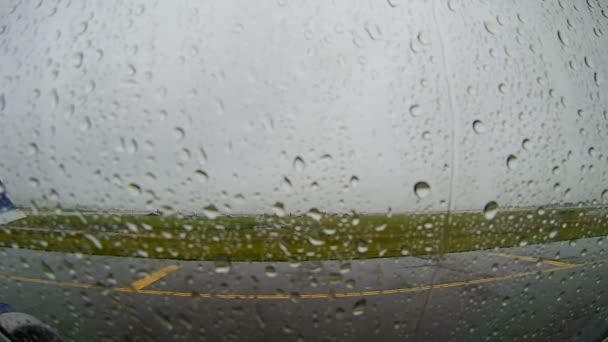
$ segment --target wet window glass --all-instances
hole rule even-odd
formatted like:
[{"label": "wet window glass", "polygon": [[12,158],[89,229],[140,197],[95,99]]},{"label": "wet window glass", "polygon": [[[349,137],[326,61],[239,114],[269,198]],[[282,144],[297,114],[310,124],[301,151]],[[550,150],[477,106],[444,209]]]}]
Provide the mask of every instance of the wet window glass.
[{"label": "wet window glass", "polygon": [[327,340],[430,341],[600,341],[608,336],[606,242],[608,227],[608,4],[599,0],[493,1],[303,1],[281,0],[196,2],[150,1],[7,1],[0,8],[0,336],[17,341]]}]

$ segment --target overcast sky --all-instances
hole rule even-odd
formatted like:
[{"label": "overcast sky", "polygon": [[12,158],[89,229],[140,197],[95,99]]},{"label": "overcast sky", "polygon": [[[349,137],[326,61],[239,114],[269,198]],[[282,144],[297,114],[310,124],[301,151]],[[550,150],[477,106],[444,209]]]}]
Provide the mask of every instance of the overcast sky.
[{"label": "overcast sky", "polygon": [[373,212],[459,209],[480,209],[491,200],[502,206],[523,206],[562,202],[601,200],[607,185],[607,134],[608,20],[598,7],[589,7],[586,1],[544,2],[519,1],[515,4],[492,1],[488,4],[439,1],[360,1],[304,2],[286,1],[220,1],[203,3],[163,1],[41,3],[27,2],[1,8],[0,22],[0,134],[0,175],[17,204],[128,210],[153,210],[167,205],[181,211],[200,211],[210,204],[225,212],[246,213],[271,212],[278,201],[289,213],[308,210]]}]

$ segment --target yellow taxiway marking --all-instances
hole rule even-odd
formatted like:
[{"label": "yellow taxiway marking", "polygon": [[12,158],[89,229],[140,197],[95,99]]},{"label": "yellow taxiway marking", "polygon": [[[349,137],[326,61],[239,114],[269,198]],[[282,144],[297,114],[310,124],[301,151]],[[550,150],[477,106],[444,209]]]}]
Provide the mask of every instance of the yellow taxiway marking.
[{"label": "yellow taxiway marking", "polygon": [[141,291],[146,287],[161,279],[169,274],[178,270],[182,267],[178,265],[170,265],[156,272],[155,272],[144,278],[134,282],[130,286],[130,288],[136,291]]},{"label": "yellow taxiway marking", "polygon": [[[218,294],[153,290],[145,290],[144,287],[180,268],[175,265],[168,270],[165,268],[143,279],[148,281],[147,285],[143,282],[137,285],[145,284],[137,290],[134,286],[118,288],[109,288],[99,285],[58,281],[46,279],[33,278],[0,274],[0,279],[10,280],[19,282],[30,283],[62,287],[67,287],[102,290],[111,290],[117,292],[129,293],[143,295],[151,295],[200,298],[211,299],[211,298],[224,299],[247,300],[274,300],[297,299],[319,299],[360,297],[386,295],[426,291],[433,289],[442,289],[474,285],[516,279],[536,275],[561,271],[586,266],[595,266],[608,262],[608,259],[606,259],[574,264],[566,264],[570,266],[561,266],[548,269],[523,272],[509,275],[492,277],[446,283],[393,289],[356,292],[339,293],[297,294],[292,295],[282,294]],[[155,276],[156,280],[149,280],[155,275],[160,273],[164,271],[161,275]]]},{"label": "yellow taxiway marking", "polygon": [[94,289],[102,287],[96,285],[81,283],[64,282],[47,279],[32,278],[19,276],[5,275],[0,275],[0,279],[4,279],[16,281],[21,282],[33,283],[47,285],[63,287],[89,288]]},{"label": "yellow taxiway marking", "polygon": [[539,262],[549,265],[562,268],[570,268],[576,266],[576,264],[561,262],[553,260],[524,256],[513,255],[504,253],[489,253],[492,255],[508,258],[532,262],[536,263]]}]

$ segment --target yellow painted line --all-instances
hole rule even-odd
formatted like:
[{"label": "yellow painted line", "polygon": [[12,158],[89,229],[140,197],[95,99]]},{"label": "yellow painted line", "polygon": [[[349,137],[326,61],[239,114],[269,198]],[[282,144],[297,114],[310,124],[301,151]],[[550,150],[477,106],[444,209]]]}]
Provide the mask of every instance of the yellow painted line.
[{"label": "yellow painted line", "polygon": [[274,295],[265,295],[261,294],[263,295],[255,295],[255,298],[258,299],[289,299],[293,296],[287,295],[278,294]]},{"label": "yellow painted line", "polygon": [[575,265],[571,263],[568,263],[551,260],[542,260],[542,262],[546,264],[555,266],[563,268],[568,268],[575,267]]},{"label": "yellow painted line", "polygon": [[327,294],[301,294],[300,293],[299,298],[308,299],[316,299],[329,298],[329,295]]},{"label": "yellow painted line", "polygon": [[66,282],[51,280],[35,278],[23,277],[21,276],[3,275],[0,274],[0,279],[4,279],[22,282],[33,283],[47,285],[65,287],[88,288],[104,288],[96,285],[89,284],[79,283]]},{"label": "yellow painted line", "polygon": [[541,262],[548,265],[564,268],[568,268],[575,267],[576,264],[561,262],[553,260],[524,256],[513,255],[504,253],[489,253],[492,255],[508,258],[513,259],[527,261],[536,263]]},{"label": "yellow painted line", "polygon": [[113,288],[112,290],[119,292],[134,293],[138,294],[159,295],[169,296],[186,297],[193,297],[210,298],[213,296],[210,294],[198,294],[191,292],[181,292],[171,291],[149,290],[144,289],[137,291],[131,288],[121,287],[123,288]]},{"label": "yellow painted line", "polygon": [[[192,297],[209,299],[213,298],[224,299],[249,300],[282,300],[294,298],[311,299],[343,298],[386,295],[426,291],[433,289],[442,289],[466,286],[523,278],[529,276],[566,270],[586,266],[590,266],[594,267],[601,264],[607,263],[608,259],[602,259],[576,264],[567,264],[568,267],[561,266],[548,269],[531,271],[502,276],[492,277],[430,285],[426,285],[404,288],[370,291],[356,292],[336,293],[332,295],[327,293],[290,295],[282,294],[219,294],[184,292],[153,290],[137,289],[134,287],[109,288],[99,285],[58,281],[46,279],[33,278],[0,274],[0,279],[53,286],[103,290],[111,290],[119,292],[143,295],[154,295],[180,297]],[[172,272],[180,268],[175,265],[176,269],[167,271],[164,275],[158,277],[155,281]],[[165,270],[165,268],[155,273],[155,274]],[[151,276],[143,279],[151,278],[152,274]]]},{"label": "yellow painted line", "polygon": [[383,294],[395,294],[399,293],[398,289],[391,289],[387,290],[382,290]]},{"label": "yellow painted line", "polygon": [[154,295],[173,296],[187,297],[191,297],[194,295],[190,292],[181,292],[167,291],[147,290],[139,290],[138,293],[141,293]]},{"label": "yellow painted line", "polygon": [[352,292],[350,293],[336,293],[335,296],[336,298],[353,297],[358,297],[362,296],[361,293],[362,292]]},{"label": "yellow painted line", "polygon": [[254,299],[265,300],[288,299],[292,297],[290,295],[278,294],[258,294],[260,295],[252,294],[248,295],[244,294],[218,294],[214,296],[221,299],[247,299],[249,300]]},{"label": "yellow painted line", "polygon": [[129,286],[137,291],[139,291],[148,286],[161,279],[171,273],[176,271],[182,267],[178,265],[170,265],[156,272],[155,272],[144,278],[134,282]]}]

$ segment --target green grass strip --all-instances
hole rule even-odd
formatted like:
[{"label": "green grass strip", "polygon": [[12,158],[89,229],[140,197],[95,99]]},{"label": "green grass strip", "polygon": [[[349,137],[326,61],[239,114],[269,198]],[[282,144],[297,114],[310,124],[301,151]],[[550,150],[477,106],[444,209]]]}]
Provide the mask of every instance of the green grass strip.
[{"label": "green grass strip", "polygon": [[0,227],[0,246],[74,253],[117,256],[202,260],[228,259],[234,261],[298,261],[335,259],[342,260],[437,254],[444,248],[443,253],[489,249],[608,235],[608,221],[604,210],[588,208],[567,209],[515,210],[500,212],[493,220],[488,220],[480,213],[452,213],[449,226],[446,213],[395,215],[324,215],[319,221],[307,216],[287,216],[282,218],[266,215],[261,216],[219,217],[213,220],[197,217],[78,214],[48,214],[34,215]]}]

